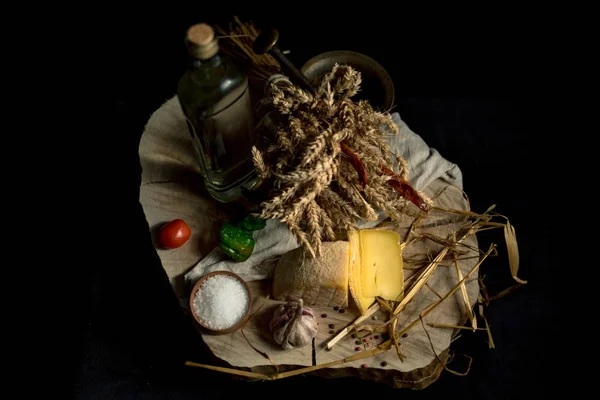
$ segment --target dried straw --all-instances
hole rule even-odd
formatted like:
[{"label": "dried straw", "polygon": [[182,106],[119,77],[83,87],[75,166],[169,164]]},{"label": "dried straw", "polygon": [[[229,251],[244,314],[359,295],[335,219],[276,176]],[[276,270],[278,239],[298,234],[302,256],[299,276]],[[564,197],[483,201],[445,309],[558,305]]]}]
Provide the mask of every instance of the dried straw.
[{"label": "dried straw", "polygon": [[[467,217],[465,224],[452,238],[440,242],[448,244],[428,264],[407,288],[404,298],[399,302],[389,302],[379,298],[365,313],[343,329],[333,338],[328,342],[326,347],[330,349],[346,335],[354,331],[357,337],[361,337],[360,332],[366,332],[367,336],[375,332],[383,332],[387,331],[391,338],[372,349],[338,360],[323,364],[300,368],[294,370],[281,373],[277,370],[274,374],[262,374],[230,368],[219,367],[195,363],[188,360],[185,365],[213,370],[254,379],[271,380],[282,379],[303,374],[370,357],[384,352],[394,347],[400,360],[406,357],[401,353],[398,339],[417,324],[421,323],[436,357],[445,370],[455,375],[464,376],[469,372],[472,360],[469,356],[463,355],[470,360],[465,373],[451,370],[438,356],[428,331],[425,327],[424,318],[433,311],[443,302],[460,290],[462,295],[466,283],[471,281],[486,258],[496,252],[496,245],[492,244],[488,250],[482,254],[479,260],[465,276],[457,272],[458,281],[452,289],[442,297],[437,293],[439,299],[430,304],[421,311],[418,318],[409,323],[397,333],[396,324],[402,311],[415,295],[427,285],[427,281],[444,258],[451,252],[454,262],[458,260],[456,246],[467,237],[483,230],[502,228],[507,232],[507,243],[516,239],[514,230],[507,220],[505,224],[491,221],[490,208],[485,214],[479,214],[457,210],[447,210],[452,213],[461,214]],[[481,284],[481,291],[479,299],[479,314],[485,324],[485,328],[480,328],[475,325],[471,326],[437,324],[433,322],[426,324],[433,328],[446,329],[487,331],[490,349],[495,347],[489,323],[483,312],[483,303],[489,304],[489,301],[502,297],[520,287],[523,283],[519,283],[489,298],[485,285]],[[380,309],[386,310],[390,315],[388,320],[378,325],[361,325],[372,315]],[[277,368],[268,355],[251,345],[253,349],[268,359]],[[510,264],[512,276],[516,276],[515,263]],[[516,251],[516,246],[506,244],[512,249]],[[467,297],[465,304],[471,310]],[[309,212],[319,214],[318,209]],[[473,314],[473,321],[477,320]]]},{"label": "dried straw", "polygon": [[233,23],[230,23],[227,29],[219,26],[215,26],[215,30],[219,37],[219,46],[221,50],[237,62],[239,66],[243,67],[251,83],[256,82],[256,87],[261,89],[265,81],[274,74],[281,73],[281,68],[279,64],[271,55],[267,54],[258,55],[252,50],[254,41],[259,34],[259,30],[254,26],[252,22],[243,22],[235,15]]},{"label": "dried straw", "polygon": [[[315,96],[286,81],[270,84],[267,101],[271,108],[269,122],[258,128],[257,135],[260,139],[252,151],[254,164],[261,178],[272,178],[273,196],[262,204],[261,218],[276,218],[287,224],[300,243],[311,254],[320,255],[322,239],[332,240],[334,230],[351,230],[359,219],[374,220],[378,218],[377,209],[386,211],[394,221],[400,221],[405,215],[418,216],[421,212],[410,208],[406,199],[387,182],[393,178],[383,171],[403,177],[408,175],[407,162],[392,152],[386,138],[399,130],[389,114],[378,113],[365,101],[354,103],[350,98],[359,91],[361,80],[360,73],[348,66],[337,65],[322,79]],[[396,168],[391,160],[399,163]]]},{"label": "dried straw", "polygon": [[521,284],[525,284],[528,282],[521,279],[517,276],[519,267],[519,255],[517,243],[516,236],[515,228],[507,221],[504,227],[504,234],[507,247],[510,267],[513,279]]},{"label": "dried straw", "polygon": [[467,330],[479,330],[484,331],[487,329],[481,328],[476,328],[465,326],[452,325],[433,323],[429,323],[426,325],[428,325],[435,328],[456,329]]},{"label": "dried straw", "polygon": [[[469,320],[471,323],[473,331],[477,329],[477,320],[473,313],[472,307],[469,300],[466,285],[464,282],[461,286],[461,293],[462,297]],[[457,275],[458,280],[461,281],[463,280],[462,272],[458,262],[458,256],[455,251],[453,254],[454,259],[454,263]]]},{"label": "dried straw", "polygon": [[483,307],[480,303],[479,308],[479,313],[482,318],[484,321],[486,326],[485,330],[486,330],[488,334],[489,344],[489,348],[491,349],[495,348],[495,346],[492,335],[491,330],[486,317],[485,316],[483,311]]}]

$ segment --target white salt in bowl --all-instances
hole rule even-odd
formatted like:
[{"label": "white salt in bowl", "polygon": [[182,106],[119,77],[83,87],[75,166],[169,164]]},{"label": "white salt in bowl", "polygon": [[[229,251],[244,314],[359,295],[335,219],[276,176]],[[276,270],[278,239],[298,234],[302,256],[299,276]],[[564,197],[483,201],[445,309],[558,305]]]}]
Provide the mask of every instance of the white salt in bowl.
[{"label": "white salt in bowl", "polygon": [[189,306],[195,321],[208,332],[216,335],[230,333],[242,328],[248,321],[252,307],[252,297],[247,283],[237,274],[227,271],[215,271],[202,276],[194,286],[191,292]]}]

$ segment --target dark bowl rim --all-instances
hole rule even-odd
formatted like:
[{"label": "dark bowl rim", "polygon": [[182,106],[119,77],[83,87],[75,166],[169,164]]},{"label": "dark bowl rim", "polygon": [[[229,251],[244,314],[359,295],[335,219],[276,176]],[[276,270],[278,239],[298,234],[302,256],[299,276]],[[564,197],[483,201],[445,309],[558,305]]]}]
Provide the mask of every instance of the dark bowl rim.
[{"label": "dark bowl rim", "polygon": [[347,50],[333,50],[316,55],[304,63],[301,68],[301,71],[304,75],[308,68],[320,61],[327,58],[344,55],[347,56],[354,56],[365,60],[373,64],[373,66],[379,76],[381,76],[384,89],[388,84],[391,89],[391,93],[389,93],[389,99],[387,92],[384,107],[385,105],[385,112],[389,112],[394,105],[395,97],[395,89],[392,78],[382,65],[371,57],[359,52]]},{"label": "dark bowl rim", "polygon": [[[189,303],[190,311],[195,321],[203,328],[210,333],[218,335],[230,333],[240,329],[248,322],[252,308],[252,296],[248,284],[238,275],[230,271],[214,271],[202,276],[195,284],[190,293]],[[217,275],[227,275],[236,279],[242,283],[248,294],[248,309],[240,321],[236,324],[226,329],[218,330],[213,329],[202,323],[195,313],[193,304],[196,293],[200,287],[207,279]]]}]

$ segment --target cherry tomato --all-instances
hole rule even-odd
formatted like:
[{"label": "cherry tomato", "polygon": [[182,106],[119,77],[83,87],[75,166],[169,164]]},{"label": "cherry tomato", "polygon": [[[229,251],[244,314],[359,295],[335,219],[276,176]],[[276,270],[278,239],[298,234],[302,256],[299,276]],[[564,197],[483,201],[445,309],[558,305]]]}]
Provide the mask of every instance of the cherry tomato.
[{"label": "cherry tomato", "polygon": [[159,241],[162,247],[168,249],[172,249],[180,247],[187,242],[191,235],[191,230],[187,223],[181,219],[176,219],[166,224],[161,228],[159,236]]}]

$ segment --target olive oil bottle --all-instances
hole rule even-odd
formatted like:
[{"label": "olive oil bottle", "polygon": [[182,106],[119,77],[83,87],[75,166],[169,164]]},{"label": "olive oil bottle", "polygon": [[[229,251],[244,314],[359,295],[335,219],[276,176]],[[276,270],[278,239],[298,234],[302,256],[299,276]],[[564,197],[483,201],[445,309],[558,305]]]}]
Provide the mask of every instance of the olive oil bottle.
[{"label": "olive oil bottle", "polygon": [[191,60],[188,68],[179,81],[177,93],[187,124],[207,189],[211,196],[221,202],[229,202],[240,199],[242,188],[252,190],[258,183],[251,156],[251,148],[253,144],[253,121],[247,76],[238,70],[228,55],[219,53],[219,47],[212,27],[206,24],[196,24],[189,29],[186,36],[187,47]]}]

